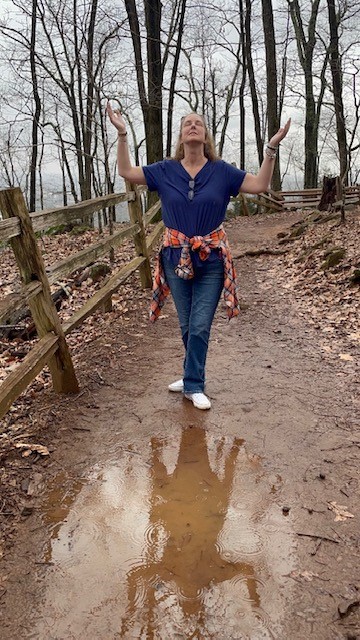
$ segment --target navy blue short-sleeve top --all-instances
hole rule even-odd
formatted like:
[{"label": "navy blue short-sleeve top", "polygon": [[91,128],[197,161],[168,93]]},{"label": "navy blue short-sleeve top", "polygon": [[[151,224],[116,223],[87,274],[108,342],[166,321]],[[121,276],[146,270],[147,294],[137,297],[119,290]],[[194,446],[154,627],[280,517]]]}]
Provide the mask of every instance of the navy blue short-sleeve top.
[{"label": "navy blue short-sleeve top", "polygon": [[[245,171],[238,169],[234,166],[220,159],[215,161],[207,161],[206,163],[193,179],[179,161],[173,160],[166,160],[143,166],[144,173],[149,191],[157,191],[161,200],[162,208],[162,218],[165,226],[180,231],[190,238],[196,235],[206,235],[215,229],[223,222],[228,204],[231,196],[236,196],[246,175]],[[164,252],[175,257],[179,253],[176,249],[176,253]]]},{"label": "navy blue short-sleeve top", "polygon": [[223,222],[228,204],[231,196],[236,196],[247,173],[222,160],[208,161],[197,174],[194,180],[194,195],[192,199],[189,198],[189,183],[192,179],[180,162],[175,160],[164,160],[143,167],[144,173],[149,191],[158,191],[162,206],[162,216],[165,226],[182,232],[189,237],[196,235],[206,235],[215,229]]}]

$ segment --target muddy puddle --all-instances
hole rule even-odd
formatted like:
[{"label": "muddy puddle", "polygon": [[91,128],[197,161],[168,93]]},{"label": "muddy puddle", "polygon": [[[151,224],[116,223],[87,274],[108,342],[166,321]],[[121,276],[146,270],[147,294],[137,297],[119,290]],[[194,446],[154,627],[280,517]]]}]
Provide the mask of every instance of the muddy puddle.
[{"label": "muddy puddle", "polygon": [[261,460],[250,454],[243,440],[230,436],[218,437],[199,427],[182,427],[170,436],[111,451],[106,463],[93,468],[85,479],[74,481],[60,474],[48,493],[42,516],[50,535],[37,565],[40,599],[26,637],[41,640],[114,640],[118,638],[162,639],[166,640],[187,638],[244,639],[280,638],[291,581],[286,576],[291,571],[294,551],[290,516],[285,518],[276,499],[281,483],[280,477],[270,479],[265,472]]}]

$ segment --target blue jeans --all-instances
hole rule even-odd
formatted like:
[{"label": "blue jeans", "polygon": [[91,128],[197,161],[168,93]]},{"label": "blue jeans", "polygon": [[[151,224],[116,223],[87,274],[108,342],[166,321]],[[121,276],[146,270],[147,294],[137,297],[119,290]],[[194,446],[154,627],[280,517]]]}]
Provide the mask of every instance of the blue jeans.
[{"label": "blue jeans", "polygon": [[184,367],[184,393],[190,393],[203,392],[205,383],[205,366],[211,327],[213,319],[223,287],[224,279],[224,268],[223,261],[219,259],[211,262],[204,261],[203,266],[194,268],[194,278],[185,281],[174,273],[174,265],[166,258],[162,256],[164,271],[177,311],[185,350]]}]

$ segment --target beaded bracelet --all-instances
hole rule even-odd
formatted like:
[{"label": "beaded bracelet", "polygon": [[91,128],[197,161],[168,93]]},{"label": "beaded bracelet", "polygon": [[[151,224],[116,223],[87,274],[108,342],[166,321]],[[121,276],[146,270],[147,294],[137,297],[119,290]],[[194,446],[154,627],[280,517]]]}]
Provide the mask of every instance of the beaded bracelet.
[{"label": "beaded bracelet", "polygon": [[265,152],[268,157],[272,159],[275,159],[277,154],[278,146],[274,147],[268,143],[265,146]]},{"label": "beaded bracelet", "polygon": [[267,145],[266,144],[265,150],[265,154],[271,159],[275,159],[277,154],[276,155],[276,151],[272,152],[271,149],[272,148]]}]

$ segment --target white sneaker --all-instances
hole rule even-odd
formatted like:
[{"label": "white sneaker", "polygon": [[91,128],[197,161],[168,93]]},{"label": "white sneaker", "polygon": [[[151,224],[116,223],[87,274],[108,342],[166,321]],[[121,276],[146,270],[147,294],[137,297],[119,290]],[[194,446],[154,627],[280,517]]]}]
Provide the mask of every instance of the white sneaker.
[{"label": "white sneaker", "polygon": [[185,397],[193,402],[194,407],[203,410],[210,409],[211,407],[211,403],[210,401],[205,394],[204,394],[200,392],[198,393],[185,393]]},{"label": "white sneaker", "polygon": [[178,380],[168,385],[168,390],[172,392],[183,392],[184,388],[183,378]]},{"label": "white sneaker", "polygon": [[168,390],[172,392],[177,392],[177,393],[185,391],[184,390],[184,386],[183,379],[180,379],[168,385]]}]

